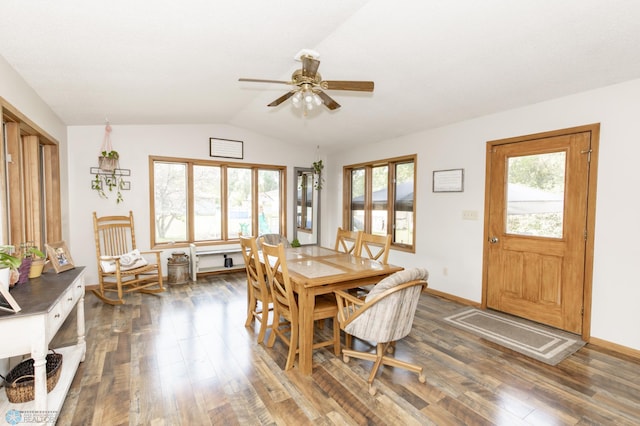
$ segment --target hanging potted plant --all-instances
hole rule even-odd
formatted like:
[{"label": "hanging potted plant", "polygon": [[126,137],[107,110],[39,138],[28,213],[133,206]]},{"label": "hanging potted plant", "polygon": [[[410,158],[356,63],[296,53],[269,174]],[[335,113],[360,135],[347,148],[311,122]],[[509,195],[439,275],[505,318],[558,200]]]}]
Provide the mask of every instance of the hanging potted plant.
[{"label": "hanging potted plant", "polygon": [[313,162],[312,167],[314,171],[314,188],[318,190],[322,189],[323,183],[324,183],[324,179],[322,177],[322,171],[324,167],[322,159],[317,161]]},{"label": "hanging potted plant", "polygon": [[114,150],[105,151],[107,150],[101,152],[101,154],[99,157],[99,166],[100,170],[108,172],[112,172],[118,167],[119,153]]},{"label": "hanging potted plant", "polygon": [[109,172],[113,172],[118,166],[119,154],[117,151],[113,150],[110,135],[112,129],[108,121],[105,127],[105,133],[102,144],[101,149],[101,154],[98,158],[99,169],[103,171]]},{"label": "hanging potted plant", "polygon": [[99,167],[95,172],[94,177],[91,182],[91,189],[97,191],[101,198],[108,198],[106,190],[110,192],[116,191],[116,203],[124,202],[121,190],[126,189],[125,182],[121,175],[119,168],[119,153],[112,148],[110,134],[112,129],[108,121],[105,127],[105,133],[101,148],[101,154],[98,158]]}]

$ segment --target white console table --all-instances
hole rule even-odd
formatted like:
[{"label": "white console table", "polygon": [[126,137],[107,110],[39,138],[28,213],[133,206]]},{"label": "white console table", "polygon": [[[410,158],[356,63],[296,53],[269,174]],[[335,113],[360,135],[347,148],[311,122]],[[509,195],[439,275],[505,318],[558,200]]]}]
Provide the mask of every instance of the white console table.
[{"label": "white console table", "polygon": [[[85,288],[83,266],[59,274],[49,271],[12,289],[11,294],[22,309],[18,313],[0,312],[0,359],[28,354],[34,359],[35,381],[35,400],[23,403],[10,403],[7,399],[5,388],[0,389],[0,415],[4,416],[10,410],[58,415],[80,362],[84,361],[86,347],[84,313],[84,298]],[[52,348],[63,355],[62,370],[57,384],[53,390],[47,394],[46,385],[46,356],[49,350],[49,344],[75,306],[77,311],[77,344],[61,348]]]}]

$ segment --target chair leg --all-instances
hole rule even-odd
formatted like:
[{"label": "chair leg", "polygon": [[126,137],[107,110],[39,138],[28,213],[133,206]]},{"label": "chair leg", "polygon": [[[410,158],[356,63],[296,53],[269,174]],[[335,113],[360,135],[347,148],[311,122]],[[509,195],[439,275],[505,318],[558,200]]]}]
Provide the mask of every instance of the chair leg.
[{"label": "chair leg", "polygon": [[289,344],[289,348],[287,360],[285,367],[285,370],[288,370],[292,368],[294,364],[296,355],[298,348],[298,330],[292,327],[291,332]]},{"label": "chair leg", "polygon": [[274,311],[272,327],[272,329],[271,333],[267,342],[267,347],[271,348],[274,345],[276,337],[277,331],[276,329],[279,327],[279,323],[280,319],[279,316],[275,310]]},{"label": "chair leg", "polygon": [[263,343],[267,328],[269,328],[268,322],[269,318],[269,306],[265,306],[264,302],[262,302],[262,311],[259,317],[260,324],[260,328],[258,338],[258,343]]},{"label": "chair leg", "polygon": [[395,346],[395,342],[391,342],[387,343],[377,343],[376,348],[376,353],[362,352],[349,349],[343,349],[343,361],[347,363],[350,357],[367,360],[374,362],[371,372],[367,381],[369,386],[369,393],[374,396],[377,391],[373,383],[381,365],[386,365],[400,368],[417,373],[419,382],[426,383],[426,378],[423,372],[423,368],[417,365],[402,361],[386,355],[385,354],[388,350],[390,346]]},{"label": "chair leg", "polygon": [[368,380],[368,384],[371,386],[376,375],[379,369],[382,364],[386,345],[382,343],[378,343],[376,349],[376,358],[370,374]]},{"label": "chair leg", "polygon": [[334,347],[334,355],[339,356],[341,351],[340,334],[340,327],[339,322],[337,316],[333,318],[333,325]]},{"label": "chair leg", "polygon": [[345,348],[350,349],[352,348],[352,336],[349,334],[345,332]]},{"label": "chair leg", "polygon": [[257,308],[257,301],[251,288],[249,288],[248,291],[247,312],[247,316],[245,324],[245,328],[246,327],[250,326],[251,323],[254,318],[255,312]]}]

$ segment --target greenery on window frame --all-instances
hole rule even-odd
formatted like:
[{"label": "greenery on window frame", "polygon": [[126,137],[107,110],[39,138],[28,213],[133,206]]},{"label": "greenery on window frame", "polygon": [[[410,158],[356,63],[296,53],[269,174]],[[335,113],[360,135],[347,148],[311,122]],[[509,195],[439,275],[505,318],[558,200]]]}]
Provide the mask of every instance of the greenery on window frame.
[{"label": "greenery on window frame", "polygon": [[[286,166],[261,164],[238,163],[192,159],[159,157],[149,156],[149,171],[153,189],[150,194],[151,212],[151,223],[156,224],[156,207],[155,203],[156,193],[155,164],[172,164],[184,167],[187,182],[184,184],[186,205],[181,207],[186,213],[186,217],[180,217],[175,219],[186,221],[187,235],[185,239],[158,240],[155,226],[151,233],[151,246],[157,247],[169,244],[173,246],[183,246],[189,243],[204,244],[213,244],[237,241],[239,233],[246,235],[252,234],[256,236],[260,234],[259,230],[263,228],[261,205],[263,193],[260,187],[259,175],[268,175],[272,172],[279,173],[279,179],[274,183],[279,183],[278,232],[285,233],[286,225]],[[220,213],[220,238],[196,239],[194,223],[196,217],[194,200],[196,197],[197,185],[193,183],[196,179],[194,169],[209,169],[220,169],[220,188],[215,187],[214,192],[219,192],[220,201],[216,201],[212,204]],[[231,207],[231,197],[237,198],[237,191],[231,191],[227,193],[226,186],[235,180],[227,174],[234,170],[240,170],[251,171],[251,196],[249,197],[251,204],[248,222],[240,224],[242,228],[232,230],[228,229],[228,212]],[[223,199],[223,194],[227,195],[227,199]]]},{"label": "greenery on window frame", "polygon": [[[373,221],[373,211],[386,211],[386,233],[392,235],[392,248],[408,251],[415,251],[415,224],[416,220],[415,201],[415,195],[417,191],[416,177],[417,173],[417,155],[404,156],[344,166],[343,171],[343,184],[344,190],[343,207],[343,229],[360,230],[369,233],[380,233],[380,229],[374,230]],[[396,200],[396,180],[412,182],[413,190],[409,195],[410,200]],[[401,233],[400,229],[395,229],[395,224],[400,223],[396,214],[404,210],[408,217],[407,231],[410,241],[399,241],[398,237]],[[372,203],[374,188],[383,188],[378,191],[386,191],[387,196],[385,202]],[[362,203],[362,209],[355,210],[364,214],[363,220],[356,218],[353,211],[356,204],[353,198],[355,190],[359,200],[364,197],[358,204]],[[402,172],[405,176],[396,176],[396,169],[403,169],[402,165],[410,165],[413,173],[410,175],[406,175],[407,171]],[[380,170],[386,167],[387,173],[373,173],[374,170]],[[357,186],[358,190],[353,189],[352,185]],[[364,190],[364,194],[359,193]],[[380,206],[384,206],[381,210]]]}]

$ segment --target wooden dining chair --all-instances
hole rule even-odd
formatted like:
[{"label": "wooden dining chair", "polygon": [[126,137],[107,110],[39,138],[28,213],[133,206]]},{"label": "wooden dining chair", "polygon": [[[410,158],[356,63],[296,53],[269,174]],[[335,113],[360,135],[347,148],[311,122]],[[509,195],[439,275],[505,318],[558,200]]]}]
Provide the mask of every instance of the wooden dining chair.
[{"label": "wooden dining chair", "polygon": [[355,231],[344,230],[344,229],[338,226],[336,237],[335,245],[334,249],[337,251],[344,252],[349,254],[353,254],[357,251],[360,246],[361,242],[362,231],[359,230]]},{"label": "wooden dining chair", "polygon": [[274,245],[279,245],[281,242],[286,249],[292,246],[285,236],[278,234],[270,233],[272,234],[263,234],[258,237],[257,241],[258,249],[261,249],[261,242],[263,241],[269,244]]},{"label": "wooden dining chair", "polygon": [[[150,293],[159,293],[165,291],[163,284],[160,250],[139,251],[136,246],[133,214],[131,210],[128,216],[107,216],[99,217],[93,212],[94,237],[95,241],[99,288],[91,290],[97,297],[106,303],[114,305],[126,303],[122,295],[133,292]],[[118,297],[109,297],[108,294],[114,294]]]},{"label": "wooden dining chair", "polygon": [[247,315],[245,327],[249,327],[253,320],[260,321],[260,328],[257,341],[263,343],[267,329],[272,327],[268,324],[269,318],[269,312],[273,310],[271,297],[271,293],[265,279],[265,275],[262,265],[258,256],[258,250],[256,238],[252,236],[239,236],[240,244],[246,269],[247,281]]},{"label": "wooden dining chair", "polygon": [[373,361],[373,366],[368,379],[369,393],[375,396],[376,390],[373,382],[381,365],[387,365],[404,369],[418,373],[418,379],[423,384],[426,380],[421,366],[399,360],[387,354],[392,344],[408,335],[411,330],[421,291],[427,286],[428,271],[423,268],[411,268],[393,274],[377,283],[364,299],[359,298],[347,292],[341,290],[335,291],[339,312],[340,329],[357,338],[377,343],[375,353],[357,351],[349,348],[342,349],[344,362],[348,362],[350,357]]},{"label": "wooden dining chair", "polygon": [[[267,347],[273,347],[277,335],[289,347],[285,370],[292,368],[298,351],[299,339],[298,305],[293,289],[288,270],[284,246],[283,244],[271,245],[262,240],[262,250],[263,260],[267,274],[273,302],[273,321],[272,330],[267,343]],[[313,344],[313,349],[329,346],[333,346],[335,355],[340,355],[340,329],[337,316],[338,312],[336,301],[325,297],[316,297],[313,315],[313,321],[333,318],[333,335],[331,339]]]},{"label": "wooden dining chair", "polygon": [[375,260],[383,264],[388,264],[388,260],[391,243],[391,234],[383,235],[377,235],[362,232],[360,239],[360,244],[358,249],[356,249],[355,255],[357,256],[366,257],[370,259]]}]

